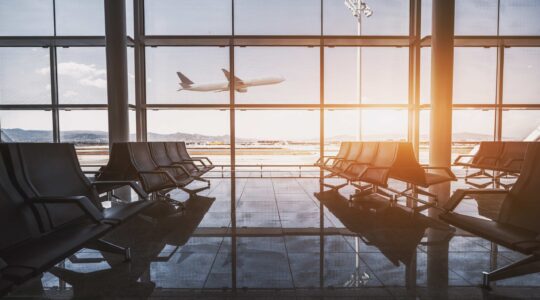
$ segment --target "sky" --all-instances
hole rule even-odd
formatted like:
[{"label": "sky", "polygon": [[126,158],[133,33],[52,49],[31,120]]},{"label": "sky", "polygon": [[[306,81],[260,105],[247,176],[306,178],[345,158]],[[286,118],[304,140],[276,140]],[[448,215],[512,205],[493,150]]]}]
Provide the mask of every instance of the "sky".
[{"label": "sky", "polygon": [[[406,104],[408,95],[408,48],[371,48],[337,47],[325,49],[324,98],[327,103],[342,104],[359,103]],[[238,93],[234,96],[238,104],[315,104],[319,102],[319,74],[320,52],[318,48],[300,47],[236,47],[235,52],[235,75],[242,79],[282,76],[286,81],[275,85],[250,88],[247,93]],[[148,47],[146,51],[146,80],[147,102],[153,104],[226,104],[229,100],[229,92],[213,93],[178,92],[177,71],[181,71],[196,83],[226,82],[221,69],[229,69],[229,47]],[[232,0],[145,0],[146,31],[147,35],[229,35],[232,31]],[[235,0],[235,35],[319,35],[321,31],[321,0]],[[49,50],[45,48],[0,48],[0,104],[48,104],[51,98]],[[107,100],[105,51],[104,47],[82,48],[57,48],[59,100],[61,104],[105,104]],[[275,110],[271,111],[236,111],[237,137],[276,139],[310,139],[318,136],[319,124],[318,111]],[[455,52],[454,103],[495,103],[496,48],[457,48]],[[514,104],[540,104],[540,48],[510,48],[505,50],[504,102]],[[365,136],[378,135],[406,136],[407,114],[405,110],[366,110],[361,113],[341,110],[325,112],[325,135],[355,135],[361,125]],[[0,0],[0,36],[54,35],[52,0]],[[192,111],[148,111],[148,130],[159,133],[181,132],[218,135],[229,134],[229,111],[196,110]],[[103,0],[56,0],[57,35],[104,35]],[[366,35],[408,35],[409,0],[368,0],[375,15],[363,19],[361,31]],[[497,0],[456,0],[456,35],[496,35]],[[540,0],[501,0],[500,34],[513,35],[540,35]],[[341,0],[323,0],[323,32],[327,35],[357,35],[357,23]],[[61,130],[107,130],[107,114],[103,111],[65,111],[60,116]],[[494,111],[457,111],[454,115],[454,132],[471,131],[481,134],[493,134]],[[50,129],[51,112],[0,111],[2,128]],[[503,114],[503,136],[519,138],[540,124],[540,111],[510,111]],[[430,49],[422,48],[421,97],[423,103],[429,103]],[[130,103],[134,103],[134,81],[133,48],[128,50],[128,70]],[[422,35],[430,34],[430,13],[424,13],[422,20]],[[422,132],[428,132],[428,114],[422,113]],[[358,86],[357,67],[360,56],[362,84]],[[430,12],[430,0],[423,0],[422,12]],[[128,18],[128,35],[132,30],[133,18]],[[131,1],[127,1],[128,17],[132,12]],[[203,124],[196,121],[202,118],[214,121]],[[361,101],[357,97],[361,89]]]}]

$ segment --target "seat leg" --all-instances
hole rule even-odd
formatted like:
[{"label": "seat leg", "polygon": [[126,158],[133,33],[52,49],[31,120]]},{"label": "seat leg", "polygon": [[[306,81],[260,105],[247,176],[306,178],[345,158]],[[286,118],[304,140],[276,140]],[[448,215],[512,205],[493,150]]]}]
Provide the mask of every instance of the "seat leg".
[{"label": "seat leg", "polygon": [[209,187],[211,185],[211,181],[207,179],[200,177],[194,177],[194,180],[204,182],[208,184]]},{"label": "seat leg", "polygon": [[189,194],[191,196],[189,197],[194,197],[198,196],[197,193],[198,193],[205,190],[209,188],[209,186],[204,187],[195,189],[188,189],[184,187],[179,187],[181,190]]},{"label": "seat leg", "polygon": [[482,287],[489,288],[491,282],[504,279],[525,275],[540,272],[540,256],[536,255],[529,255],[523,259],[498,269],[491,272],[483,272],[483,276]]},{"label": "seat leg", "polygon": [[129,247],[125,248],[111,243],[101,239],[97,239],[89,244],[87,247],[95,250],[124,255],[124,260],[126,261],[130,261],[131,259],[131,250]]}]

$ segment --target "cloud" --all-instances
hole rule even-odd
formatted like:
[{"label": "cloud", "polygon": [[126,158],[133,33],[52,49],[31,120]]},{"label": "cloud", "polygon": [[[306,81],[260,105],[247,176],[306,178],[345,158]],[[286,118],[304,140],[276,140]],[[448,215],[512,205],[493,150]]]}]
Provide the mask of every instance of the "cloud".
[{"label": "cloud", "polygon": [[95,64],[84,64],[73,62],[64,62],[59,64],[58,65],[58,74],[61,75],[70,76],[76,78],[101,77],[106,75],[106,70],[97,68]]},{"label": "cloud", "polygon": [[99,78],[85,78],[80,80],[79,81],[79,82],[81,85],[97,87],[98,88],[106,88],[107,86],[107,81],[103,79]]},{"label": "cloud", "polygon": [[[106,74],[106,70],[99,68],[94,64],[85,64],[73,62],[65,62],[58,64],[58,75],[63,76],[69,77],[77,81],[79,85],[85,86],[89,86],[98,88],[103,89],[107,87]],[[43,75],[48,75],[50,71],[48,67],[36,69],[35,73]]]},{"label": "cloud", "polygon": [[62,96],[67,98],[72,97],[78,96],[80,94],[77,92],[72,90],[69,90],[65,91],[62,95]]}]

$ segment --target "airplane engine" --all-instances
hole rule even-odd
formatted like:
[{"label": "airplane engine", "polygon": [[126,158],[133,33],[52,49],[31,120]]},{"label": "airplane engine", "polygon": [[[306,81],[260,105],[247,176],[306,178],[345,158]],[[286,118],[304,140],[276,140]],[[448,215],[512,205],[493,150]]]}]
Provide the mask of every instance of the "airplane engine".
[{"label": "airplane engine", "polygon": [[242,93],[246,93],[247,92],[247,88],[239,88],[241,89],[236,89],[237,92]]}]

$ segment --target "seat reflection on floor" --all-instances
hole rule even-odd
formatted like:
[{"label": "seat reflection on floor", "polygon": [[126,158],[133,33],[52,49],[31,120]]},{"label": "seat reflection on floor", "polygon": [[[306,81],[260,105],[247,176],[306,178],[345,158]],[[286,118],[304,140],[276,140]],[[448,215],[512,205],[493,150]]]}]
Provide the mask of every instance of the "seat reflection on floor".
[{"label": "seat reflection on floor", "polygon": [[[119,258],[92,250],[83,250],[38,278],[18,288],[9,296],[15,298],[135,298],[205,296],[217,298],[234,297],[253,299],[258,297],[287,298],[320,296],[443,298],[521,297],[540,297],[540,276],[535,274],[497,282],[489,293],[476,286],[481,282],[480,270],[489,270],[522,258],[519,254],[460,230],[456,230],[438,219],[436,209],[432,208],[419,212],[374,196],[348,201],[348,194],[355,191],[346,187],[338,193],[324,191],[317,178],[212,178],[211,189],[196,197],[189,198],[184,194],[171,195],[186,203],[185,213],[179,214],[166,207],[155,208],[154,218],[136,217],[105,238],[118,245],[132,247],[133,260],[126,264]],[[481,217],[489,217],[498,206],[485,199],[470,199],[457,210]],[[451,191],[465,184],[460,180],[446,190]]]}]

